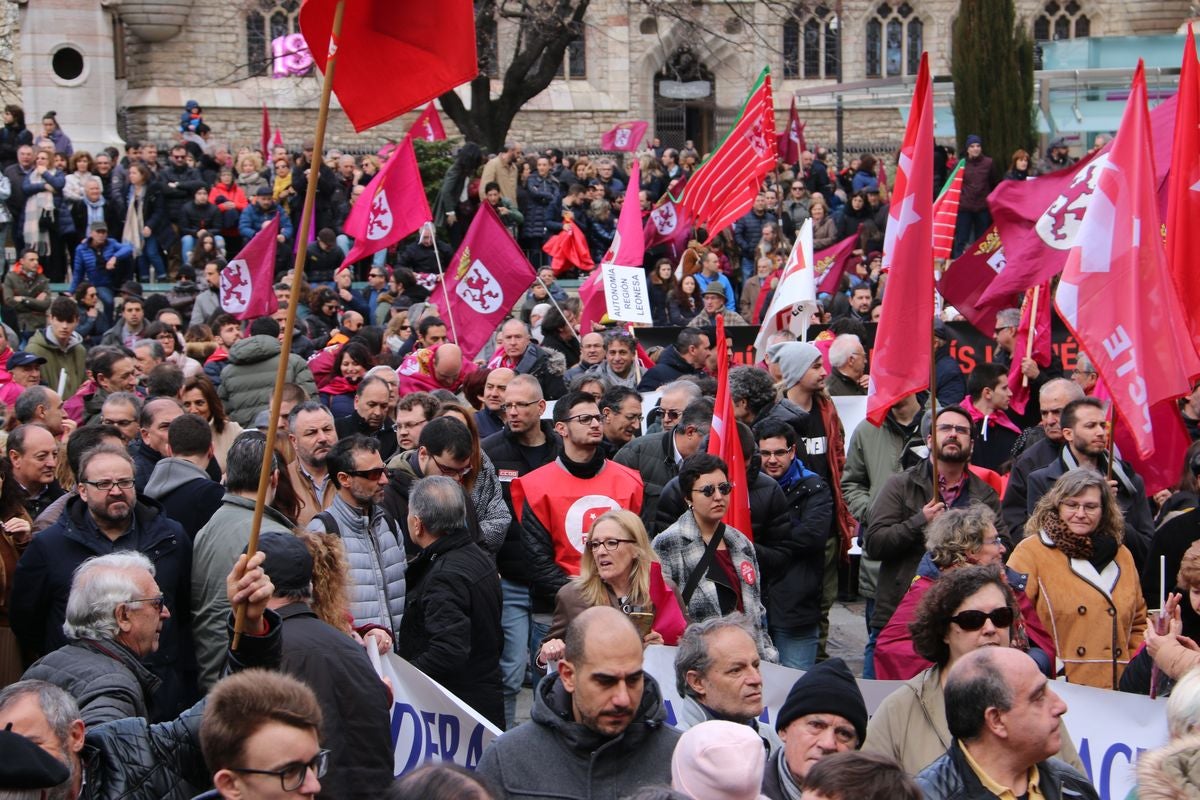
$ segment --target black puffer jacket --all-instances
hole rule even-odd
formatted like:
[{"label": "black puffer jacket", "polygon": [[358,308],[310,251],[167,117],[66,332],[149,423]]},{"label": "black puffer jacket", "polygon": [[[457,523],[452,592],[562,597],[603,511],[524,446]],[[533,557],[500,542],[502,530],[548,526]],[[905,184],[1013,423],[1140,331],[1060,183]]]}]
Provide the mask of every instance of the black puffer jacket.
[{"label": "black puffer jacket", "polygon": [[399,654],[499,727],[504,728],[504,707],[500,657],[504,641],[501,619],[502,599],[500,581],[491,558],[484,549],[475,543],[466,529],[458,529],[442,536],[419,552],[408,565],[406,607],[398,638]]},{"label": "black puffer jacket", "polygon": [[566,394],[566,388],[563,378],[564,369],[557,371],[552,367],[552,361],[550,351],[531,343],[514,369],[515,373],[532,375],[541,386],[545,400],[555,400]]},{"label": "black puffer jacket", "polygon": [[78,639],[48,654],[32,665],[22,676],[23,680],[44,680],[66,690],[78,703],[83,721],[90,728],[103,723],[130,717],[149,717],[148,700],[160,681],[142,664],[135,654],[123,645],[110,639],[102,640]]},{"label": "black puffer jacket", "polygon": [[[819,476],[805,468],[798,459],[793,462],[801,475],[784,490],[790,514],[787,537],[781,540],[756,535],[754,543],[756,553],[763,575],[765,604],[771,629],[794,632],[817,624],[820,618],[826,544],[832,527],[833,515],[833,497],[831,489]],[[775,533],[774,525],[766,533]]]},{"label": "black puffer jacket", "polygon": [[665,486],[678,475],[679,467],[675,460],[675,448],[673,442],[673,432],[660,432],[641,436],[634,439],[620,449],[612,459],[618,463],[638,471],[643,480],[644,494],[641,518],[648,531],[654,530],[660,500]]},{"label": "black puffer jacket", "polygon": [[[995,795],[985,788],[968,764],[957,740],[953,740],[952,744],[944,755],[920,772],[915,778],[925,800],[994,800]],[[1087,778],[1065,763],[1055,758],[1037,763],[1040,793],[1047,800],[1071,800],[1078,797],[1087,800],[1098,800],[1098,794]]]},{"label": "black puffer jacket", "polygon": [[664,349],[657,363],[645,373],[637,388],[638,392],[646,392],[655,390],[664,385],[688,375],[698,375],[700,371],[684,360],[673,345]]}]

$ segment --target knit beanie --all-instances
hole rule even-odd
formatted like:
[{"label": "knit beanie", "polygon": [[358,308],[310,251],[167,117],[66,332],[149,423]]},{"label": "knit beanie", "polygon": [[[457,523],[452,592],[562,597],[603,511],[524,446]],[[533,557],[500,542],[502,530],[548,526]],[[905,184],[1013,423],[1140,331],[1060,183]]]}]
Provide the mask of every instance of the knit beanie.
[{"label": "knit beanie", "polygon": [[672,788],[695,800],[760,800],[763,775],[766,762],[766,750],[759,735],[747,725],[723,720],[709,720],[701,723],[684,732],[676,745],[672,758]]},{"label": "knit beanie", "polygon": [[797,718],[810,714],[818,713],[839,715],[850,721],[854,725],[860,747],[865,739],[868,719],[867,711],[863,697],[854,677],[843,660],[839,658],[832,658],[816,665],[795,682],[780,710],[775,723],[776,730],[781,731]]},{"label": "knit beanie", "polygon": [[770,346],[767,351],[767,362],[779,364],[783,382],[784,388],[788,389],[798,383],[803,376],[817,359],[821,358],[821,354],[817,347],[807,342],[780,342]]}]

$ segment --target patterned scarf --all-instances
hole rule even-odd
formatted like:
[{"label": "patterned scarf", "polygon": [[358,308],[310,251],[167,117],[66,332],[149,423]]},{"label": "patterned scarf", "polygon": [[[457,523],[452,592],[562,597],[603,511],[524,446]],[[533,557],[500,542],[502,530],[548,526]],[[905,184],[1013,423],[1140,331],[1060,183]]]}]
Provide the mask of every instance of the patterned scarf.
[{"label": "patterned scarf", "polygon": [[1063,520],[1056,513],[1047,516],[1043,521],[1042,528],[1055,547],[1064,553],[1067,557],[1088,560],[1099,570],[1116,556],[1120,543],[1105,533],[1082,534],[1071,531]]}]

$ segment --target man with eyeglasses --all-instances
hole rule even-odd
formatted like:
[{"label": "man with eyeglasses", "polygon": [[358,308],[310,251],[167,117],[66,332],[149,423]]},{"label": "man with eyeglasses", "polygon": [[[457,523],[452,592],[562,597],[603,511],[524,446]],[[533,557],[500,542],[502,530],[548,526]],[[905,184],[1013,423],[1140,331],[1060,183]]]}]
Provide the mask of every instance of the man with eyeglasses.
[{"label": "man with eyeglasses", "polygon": [[[91,557],[135,550],[153,559],[156,580],[171,616],[163,619],[157,651],[147,653],[143,662],[160,683],[146,692],[154,696],[150,706],[152,721],[172,718],[198,698],[191,642],[179,632],[190,617],[191,540],[179,524],[167,517],[157,505],[139,503],[134,486],[134,464],[125,449],[104,443],[82,454],[75,496],[68,500],[61,517],[32,540],[18,563],[14,576],[9,620],[27,659],[32,660],[69,643],[63,627],[76,568]],[[143,597],[158,596],[158,591]]]},{"label": "man with eyeglasses", "polygon": [[309,524],[307,530],[339,536],[345,548],[349,571],[350,612],[357,625],[371,624],[384,627],[396,642],[404,611],[406,559],[404,535],[396,521],[381,504],[390,478],[374,439],[354,433],[338,441],[330,450],[325,462],[337,492],[328,510],[318,513]]},{"label": "man with eyeglasses", "polygon": [[[622,508],[638,513],[642,510],[644,487],[640,476],[636,471],[605,458],[601,447],[603,436],[603,418],[593,395],[572,391],[556,403],[553,413],[554,427],[562,442],[562,451],[556,460],[511,482],[511,497],[519,520],[531,572],[532,593],[538,602],[553,604],[557,592],[569,579],[578,575],[585,538],[595,520],[606,511]],[[547,614],[544,621],[548,626],[550,620]]]},{"label": "man with eyeglasses", "polygon": [[[678,475],[680,463],[686,458],[699,452],[701,444],[709,432],[713,415],[713,400],[696,396],[679,412],[672,409],[664,414],[664,427],[670,416],[671,429],[638,437],[619,450],[614,458],[615,462],[638,471],[642,479],[644,488],[643,522],[649,532],[655,529],[659,501],[664,487]],[[663,394],[663,403],[667,402],[669,395]],[[678,402],[674,397],[671,402]]]},{"label": "man with eyeglasses", "polygon": [[[1063,474],[1076,467],[1085,467],[1107,476],[1109,467],[1108,442],[1108,416],[1103,402],[1095,398],[1087,397],[1069,402],[1063,409],[1060,421],[1064,445],[1056,459],[1047,465],[1030,473],[1028,478],[1025,515],[1027,520],[1040,499]],[[1137,565],[1145,563],[1155,536],[1155,524],[1143,481],[1128,462],[1114,456],[1112,478],[1108,480],[1123,516],[1125,533],[1123,543],[1131,552]],[[1150,571],[1155,574],[1145,583],[1157,586],[1157,562]],[[1158,598],[1157,591],[1148,597]]]},{"label": "man with eyeglasses", "polygon": [[700,398],[702,394],[698,383],[692,380],[684,380],[671,381],[659,388],[660,395],[657,407],[651,411],[648,417],[649,423],[646,433],[669,432],[678,424],[685,409],[693,401]]},{"label": "man with eyeglasses", "polygon": [[[941,406],[932,421],[928,412],[921,424],[930,456],[903,472],[890,477],[880,490],[870,509],[870,522],[863,535],[863,544],[866,555],[881,562],[874,612],[869,627],[883,630],[909,586],[926,551],[924,536],[926,526],[949,508],[964,508],[977,501],[986,504],[998,518],[997,531],[1007,549],[1011,550],[1013,544],[1006,525],[1000,517],[999,497],[993,488],[969,470],[973,439],[972,420],[961,406]],[[932,462],[936,458],[938,484],[935,491],[932,474]],[[936,430],[936,449],[933,435]]]},{"label": "man with eyeglasses", "polygon": [[827,381],[827,391],[832,396],[866,396],[868,387],[867,362],[865,348],[858,336],[854,334],[842,334],[836,337],[829,350],[830,363],[833,369]]}]

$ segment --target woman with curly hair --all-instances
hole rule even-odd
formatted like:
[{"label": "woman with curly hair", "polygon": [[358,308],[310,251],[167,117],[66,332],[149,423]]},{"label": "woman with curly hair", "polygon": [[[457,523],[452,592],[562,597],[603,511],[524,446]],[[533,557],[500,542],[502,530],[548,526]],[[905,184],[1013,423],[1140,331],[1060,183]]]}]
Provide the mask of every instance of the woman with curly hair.
[{"label": "woman with curly hair", "polygon": [[228,449],[243,429],[237,422],[227,417],[222,403],[213,384],[205,374],[199,374],[188,377],[184,384],[181,397],[184,410],[188,413],[197,415],[208,422],[213,432],[213,446],[214,454],[223,474],[226,469]]},{"label": "woman with curly hair", "polygon": [[1117,690],[1122,672],[1146,635],[1147,615],[1134,558],[1123,544],[1125,522],[1105,477],[1089,469],[1075,468],[1063,474],[1038,502],[1026,526],[1026,538],[1014,549],[1008,566],[1028,575],[1026,590],[1046,628],[1053,633],[1055,648],[1063,663],[1068,682]]},{"label": "woman with curly hair", "polygon": [[[946,720],[943,690],[946,676],[957,661],[978,648],[990,646],[1010,647],[1023,645],[1015,622],[1021,617],[1018,604],[998,565],[985,566],[964,566],[947,572],[922,596],[910,627],[914,651],[932,664],[886,698],[869,721],[864,751],[886,755],[898,761],[907,773],[915,775],[946,752],[952,741]],[[1059,757],[1078,769],[1084,769],[1064,726]]]}]

